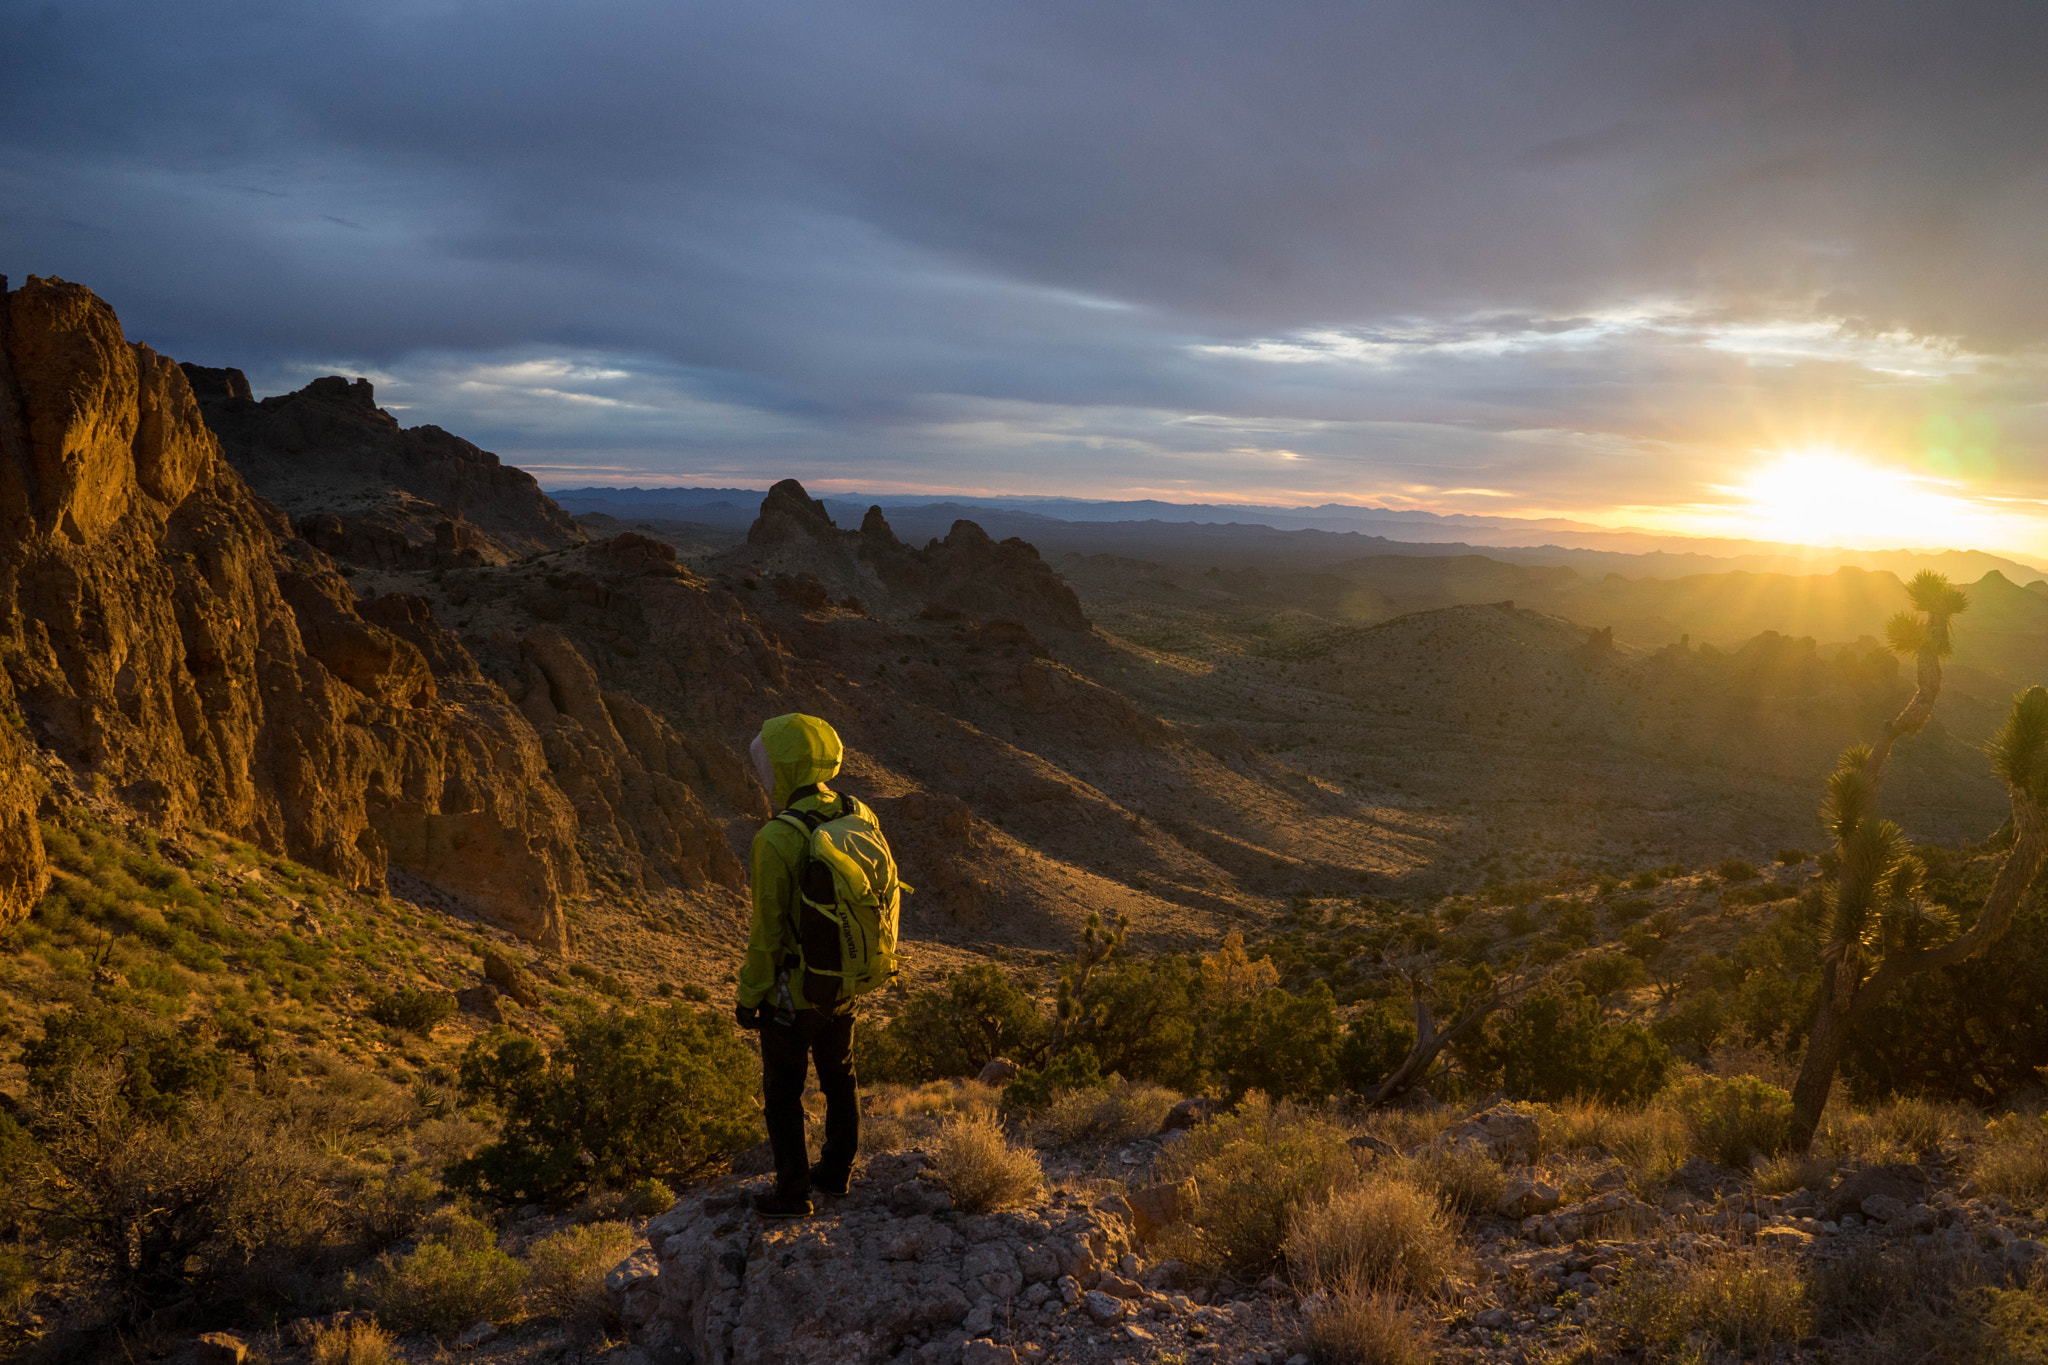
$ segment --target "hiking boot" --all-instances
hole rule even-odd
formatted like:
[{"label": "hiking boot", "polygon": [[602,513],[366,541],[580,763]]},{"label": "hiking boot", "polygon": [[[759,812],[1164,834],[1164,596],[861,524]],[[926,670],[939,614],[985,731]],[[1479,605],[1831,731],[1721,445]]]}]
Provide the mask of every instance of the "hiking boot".
[{"label": "hiking boot", "polygon": [[809,1171],[809,1179],[813,1189],[828,1195],[843,1196],[848,1193],[850,1186],[850,1173],[834,1173],[822,1165],[813,1165]]},{"label": "hiking boot", "polygon": [[806,1195],[786,1196],[775,1191],[755,1195],[752,1200],[752,1209],[765,1218],[776,1219],[792,1219],[810,1216],[813,1212],[812,1203]]}]

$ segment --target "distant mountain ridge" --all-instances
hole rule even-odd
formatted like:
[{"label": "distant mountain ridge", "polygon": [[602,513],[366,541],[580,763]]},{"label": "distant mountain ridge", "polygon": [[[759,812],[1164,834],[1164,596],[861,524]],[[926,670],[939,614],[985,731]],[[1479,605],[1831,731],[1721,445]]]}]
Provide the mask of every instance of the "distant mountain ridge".
[{"label": "distant mountain ridge", "polygon": [[[1963,582],[1997,571],[2020,583],[2048,578],[2041,567],[1977,550],[1862,550],[1610,530],[1572,521],[1431,513],[1335,504],[1290,509],[1230,504],[1175,504],[1152,500],[1121,502],[1052,498],[927,499],[908,495],[827,495],[820,500],[837,523],[855,527],[870,504],[884,506],[897,533],[913,539],[944,537],[954,520],[972,519],[996,536],[1022,535],[1048,554],[1116,552],[1169,561],[1179,554],[1198,555],[1208,564],[1233,553],[1253,554],[1269,565],[1277,555],[1306,568],[1374,554],[1483,554],[1512,563],[1569,566],[1583,575],[1667,578],[1727,571],[1804,575],[1850,567],[1908,576],[1928,567]],[[548,491],[571,515],[600,514],[626,521],[654,518],[744,531],[765,493],[744,489],[583,487]]]}]

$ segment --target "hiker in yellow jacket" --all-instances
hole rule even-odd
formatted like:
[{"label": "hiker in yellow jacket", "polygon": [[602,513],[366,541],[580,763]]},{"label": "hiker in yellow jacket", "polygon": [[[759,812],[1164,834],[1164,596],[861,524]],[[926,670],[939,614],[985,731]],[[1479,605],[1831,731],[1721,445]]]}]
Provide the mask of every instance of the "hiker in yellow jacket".
[{"label": "hiker in yellow jacket", "polygon": [[[775,1190],[755,1198],[756,1211],[771,1217],[803,1217],[812,1212],[810,1190],[845,1194],[859,1143],[859,1114],[851,1049],[854,1019],[851,999],[829,999],[823,1006],[807,1001],[795,927],[798,901],[797,878],[806,850],[806,833],[788,820],[772,819],[756,834],[751,851],[753,918],[747,954],[738,978],[735,1015],[743,1028],[758,1029],[761,1045],[765,1118],[776,1167]],[[822,719],[795,713],[767,720],[752,746],[751,757],[775,810],[813,811],[830,818],[841,813],[845,799],[824,784],[839,773],[844,749],[834,729]],[[814,1063],[826,1102],[825,1139],[819,1164],[810,1167],[805,1144],[802,1098],[810,1064]]]}]

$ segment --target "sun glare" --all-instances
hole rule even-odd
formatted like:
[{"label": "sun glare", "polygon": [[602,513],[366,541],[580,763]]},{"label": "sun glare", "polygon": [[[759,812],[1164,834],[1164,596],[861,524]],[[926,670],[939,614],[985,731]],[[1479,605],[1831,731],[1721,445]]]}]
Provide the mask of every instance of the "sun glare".
[{"label": "sun glare", "polygon": [[1761,537],[1798,543],[1873,548],[1884,547],[1981,544],[1995,537],[1994,518],[1966,499],[1951,495],[1942,483],[1895,470],[1880,468],[1835,451],[1788,453],[1776,463],[1757,471],[1747,483],[1728,489]]}]

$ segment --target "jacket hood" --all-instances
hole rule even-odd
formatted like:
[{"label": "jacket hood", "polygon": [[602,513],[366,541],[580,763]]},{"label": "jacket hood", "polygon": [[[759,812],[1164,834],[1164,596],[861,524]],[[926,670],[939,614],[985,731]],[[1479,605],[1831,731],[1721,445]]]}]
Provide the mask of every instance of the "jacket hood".
[{"label": "jacket hood", "polygon": [[802,787],[827,781],[839,773],[844,749],[836,731],[824,720],[798,712],[769,719],[764,723],[758,741],[766,755],[773,778],[772,803],[778,811],[788,805],[791,793]]}]

